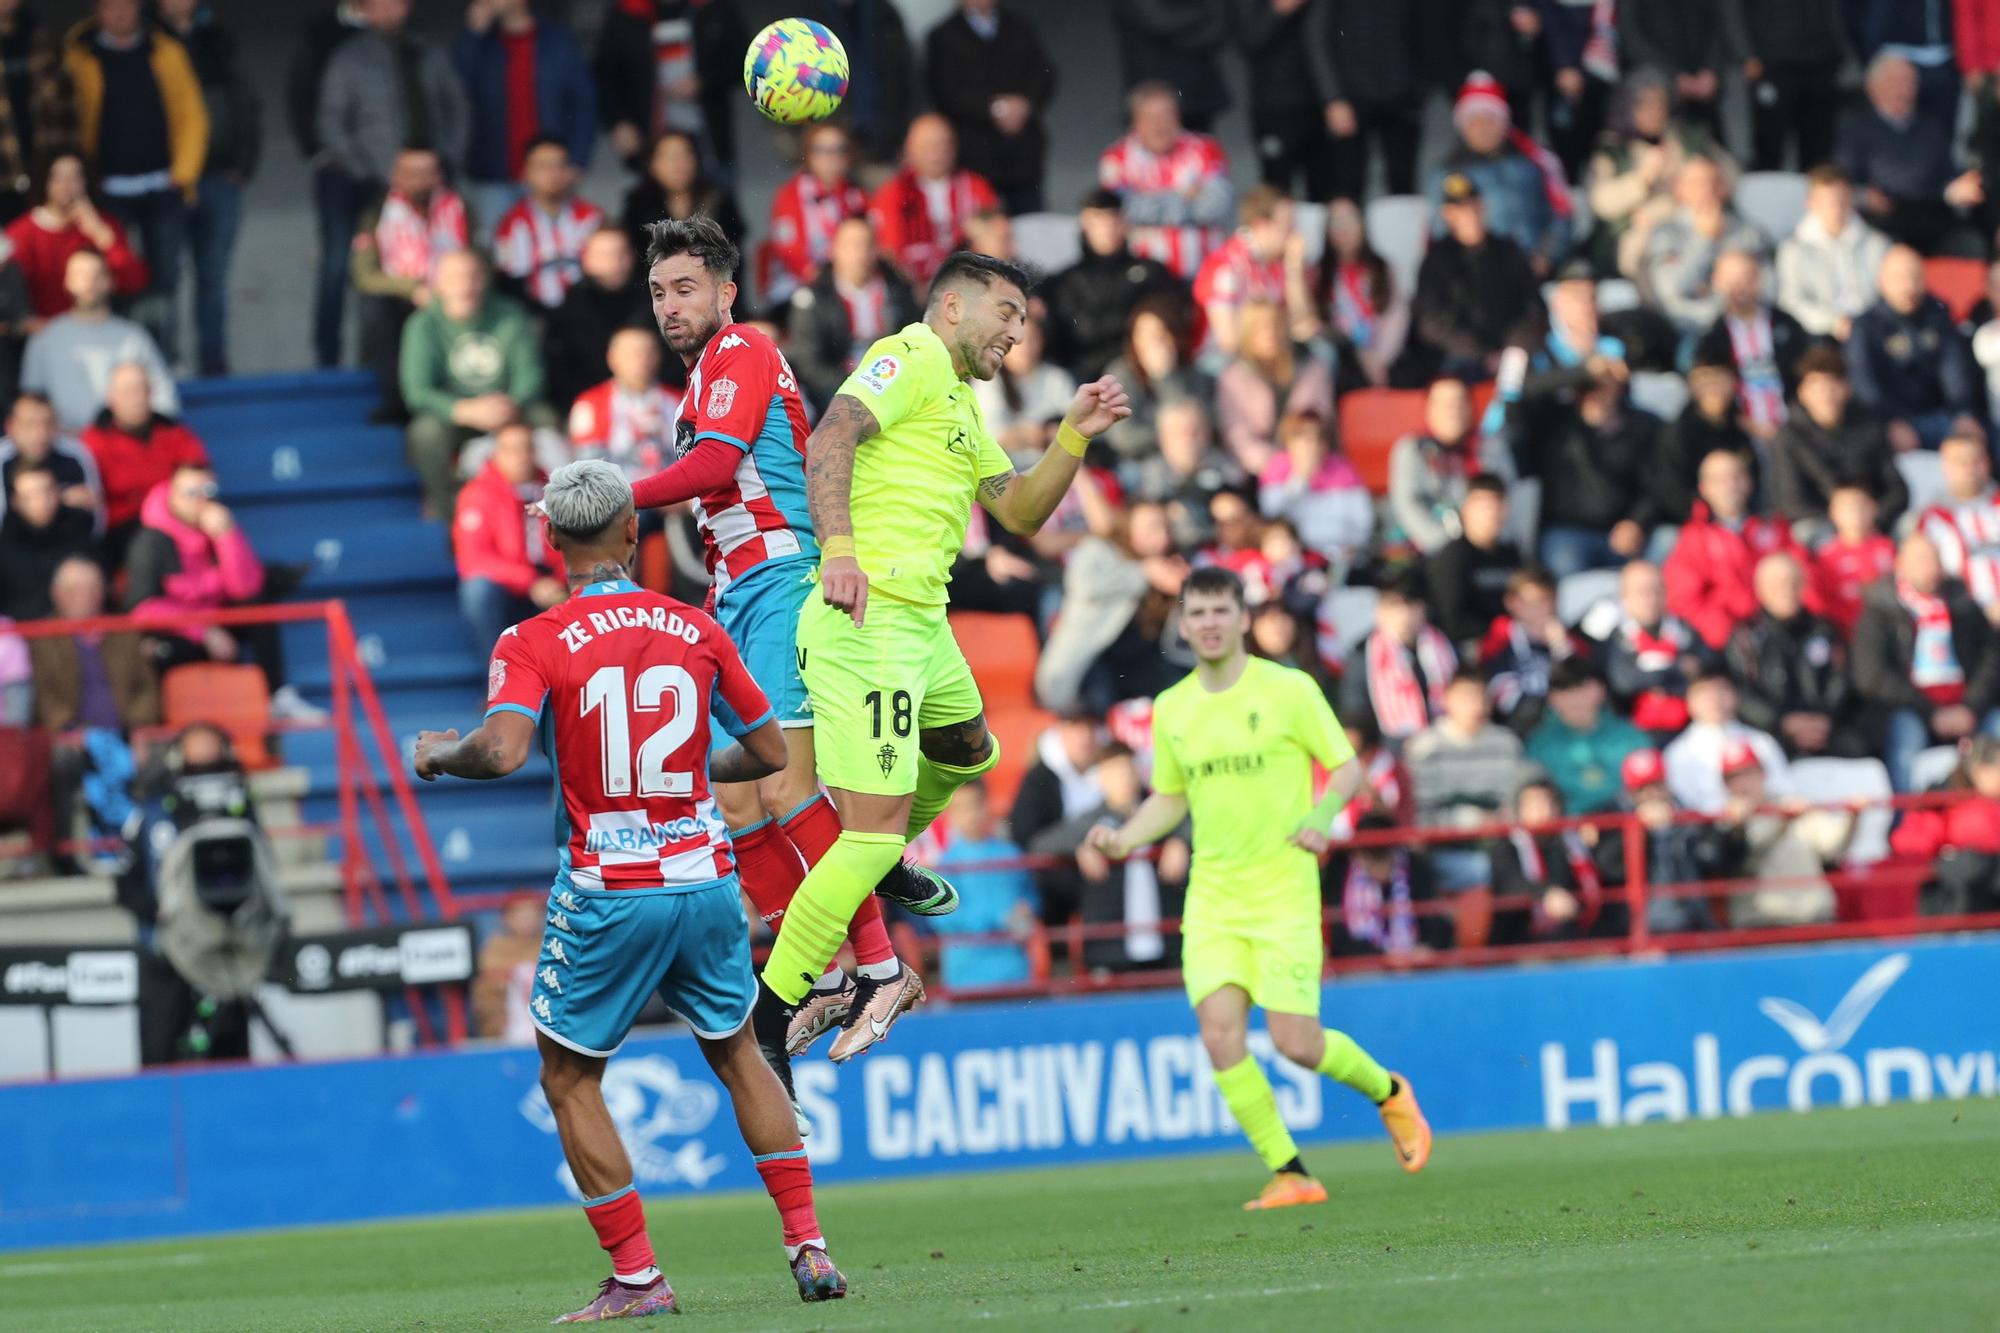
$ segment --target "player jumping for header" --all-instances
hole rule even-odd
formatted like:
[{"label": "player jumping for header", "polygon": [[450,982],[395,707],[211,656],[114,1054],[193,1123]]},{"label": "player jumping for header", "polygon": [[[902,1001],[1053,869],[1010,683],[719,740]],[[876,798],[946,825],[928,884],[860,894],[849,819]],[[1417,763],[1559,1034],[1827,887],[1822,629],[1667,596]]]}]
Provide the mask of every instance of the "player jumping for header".
[{"label": "player jumping for header", "polygon": [[[1171,833],[1192,813],[1194,854],[1183,917],[1183,975],[1217,1087],[1274,1177],[1246,1208],[1263,1209],[1326,1201],[1326,1189],[1307,1173],[1279,1112],[1269,1080],[1245,1046],[1251,1005],[1263,1007],[1271,1041],[1284,1058],[1355,1088],[1377,1105],[1405,1171],[1420,1171],[1428,1160],[1432,1136],[1406,1080],[1385,1070],[1345,1033],[1319,1026],[1320,993],[1324,959],[1318,856],[1327,849],[1329,824],[1366,777],[1319,685],[1301,671],[1248,655],[1245,644],[1249,621],[1241,579],[1228,570],[1210,566],[1190,574],[1182,591],[1181,627],[1198,660],[1193,674],[1158,695],[1153,712],[1154,792],[1121,828],[1093,828],[1090,843],[1116,860]],[[1331,773],[1326,797],[1316,806],[1310,801],[1314,760]]]},{"label": "player jumping for header", "polygon": [[[1032,535],[1049,519],[1078,471],[1088,440],[1131,413],[1125,390],[1109,376],[1080,387],[1052,445],[1028,472],[1019,474],[986,429],[969,380],[990,380],[1026,330],[1029,278],[1019,267],[991,257],[959,252],[948,259],[934,280],[923,320],[874,343],[831,402],[806,445],[806,493],[821,551],[820,598],[807,601],[798,628],[799,660],[817,723],[817,769],[840,815],[843,833],[800,885],[764,971],[757,1025],[766,1043],[783,1031],[835,949],[856,906],[964,784],[993,768],[999,752],[985,722],[980,694],[946,619],[949,571],[963,547],[974,497],[1011,533]],[[898,1011],[879,1005],[858,1011],[837,1053],[854,1054],[881,1038]],[[903,1009],[922,997],[914,987],[903,994]]]},{"label": "player jumping for header", "polygon": [[[500,635],[490,664],[487,711],[480,727],[461,740],[456,731],[419,733],[415,761],[419,777],[498,778],[518,770],[537,736],[558,773],[558,868],[529,1006],[542,1058],[541,1081],[588,1218],[614,1265],[593,1301],[556,1322],[586,1322],[676,1311],[674,1293],[657,1267],[629,1160],[601,1091],[603,1069],[654,991],[689,1023],[710,1066],[730,1094],[743,1137],[780,1212],[786,1251],[802,1300],[843,1297],[846,1282],[829,1258],[815,1215],[810,1169],[787,1096],[753,1039],[748,1020],[757,993],[729,842],[709,792],[709,781],[754,782],[784,765],[785,742],[772,710],[727,636],[704,613],[631,582],[638,528],[630,487],[615,465],[595,459],[559,468],[545,489],[543,531],[566,564],[571,598]],[[711,696],[730,710],[715,719],[736,738],[710,755]]]},{"label": "player jumping for header", "polygon": [[[641,509],[693,500],[714,583],[714,612],[776,710],[789,753],[784,769],[756,784],[717,783],[716,799],[731,832],[745,891],[765,921],[782,933],[784,916],[806,872],[833,846],[842,826],[815,777],[814,714],[799,672],[796,638],[800,610],[812,591],[819,552],[808,513],[803,465],[806,421],[796,378],[767,335],[732,318],[739,252],[712,218],[699,216],[649,225],[648,287],[660,334],[688,366],[688,382],[675,425],[677,463],[633,488]],[[765,1054],[791,1091],[790,1059],[845,1019],[848,1025],[831,1050],[837,1061],[857,1052],[847,1045],[856,1031],[873,1037],[861,1015],[891,1020],[922,995],[921,978],[897,960],[875,898],[864,895],[843,922],[857,959],[856,979],[832,962],[815,981],[788,1041],[765,1042]],[[940,915],[956,908],[957,893],[935,873],[899,862],[887,869],[876,890],[922,915]]]}]

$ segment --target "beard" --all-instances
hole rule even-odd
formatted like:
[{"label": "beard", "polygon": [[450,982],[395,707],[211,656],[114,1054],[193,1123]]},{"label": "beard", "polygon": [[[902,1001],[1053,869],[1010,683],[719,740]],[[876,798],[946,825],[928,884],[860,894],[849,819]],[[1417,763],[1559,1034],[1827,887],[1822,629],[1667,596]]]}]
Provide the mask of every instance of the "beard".
[{"label": "beard", "polygon": [[705,348],[723,326],[719,312],[697,319],[690,318],[678,334],[670,333],[664,324],[659,331],[671,350],[685,358],[695,355]]}]

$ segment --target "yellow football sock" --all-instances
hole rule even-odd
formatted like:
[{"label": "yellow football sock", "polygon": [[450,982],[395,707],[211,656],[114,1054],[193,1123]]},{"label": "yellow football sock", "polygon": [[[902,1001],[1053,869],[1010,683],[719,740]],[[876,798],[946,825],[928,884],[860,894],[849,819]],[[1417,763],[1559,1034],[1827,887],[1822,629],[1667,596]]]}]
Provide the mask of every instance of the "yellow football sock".
[{"label": "yellow football sock", "polygon": [[906,841],[897,834],[843,830],[825,856],[808,872],[782,918],[780,928],[762,975],[770,989],[789,1004],[799,1003],[836,954],[857,908],[901,857]]},{"label": "yellow football sock", "polygon": [[920,755],[917,782],[907,830],[907,841],[915,841],[947,806],[958,788],[991,770],[998,763],[1000,750],[997,738],[992,738],[992,748],[986,760],[971,766],[959,766],[944,764]]},{"label": "yellow football sock", "polygon": [[1391,1094],[1391,1075],[1349,1036],[1339,1030],[1325,1029],[1325,1051],[1317,1067],[1317,1072],[1353,1088],[1378,1104]]},{"label": "yellow football sock", "polygon": [[1229,1109],[1246,1134],[1253,1148],[1272,1171],[1276,1172],[1298,1156],[1298,1148],[1282,1121],[1271,1085],[1254,1058],[1247,1057],[1232,1067],[1214,1071],[1214,1079]]}]

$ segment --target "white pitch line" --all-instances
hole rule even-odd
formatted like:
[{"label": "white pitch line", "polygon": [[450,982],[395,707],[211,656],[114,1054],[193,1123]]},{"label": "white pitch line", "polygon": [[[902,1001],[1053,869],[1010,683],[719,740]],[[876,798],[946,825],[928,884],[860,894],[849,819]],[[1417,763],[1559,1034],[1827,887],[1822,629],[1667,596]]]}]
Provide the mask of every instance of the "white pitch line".
[{"label": "white pitch line", "polygon": [[109,1257],[93,1259],[34,1261],[0,1265],[0,1279],[43,1276],[83,1270],[98,1271],[118,1269],[191,1266],[207,1262],[207,1256],[198,1253],[181,1252],[160,1256]]}]

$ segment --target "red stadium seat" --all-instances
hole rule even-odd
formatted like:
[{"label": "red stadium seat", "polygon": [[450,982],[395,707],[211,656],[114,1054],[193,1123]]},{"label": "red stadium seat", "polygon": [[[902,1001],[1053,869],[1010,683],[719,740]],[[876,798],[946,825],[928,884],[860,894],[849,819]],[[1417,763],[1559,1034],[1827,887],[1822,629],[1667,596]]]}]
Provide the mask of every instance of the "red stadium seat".
[{"label": "red stadium seat", "polygon": [[1034,707],[1033,679],[1040,652],[1032,621],[1026,615],[1010,613],[954,612],[950,616],[951,626],[987,705],[989,714],[999,707]]},{"label": "red stadium seat", "polygon": [[229,735],[236,754],[246,770],[259,771],[278,766],[265,741],[270,719],[270,695],[263,672],[254,665],[226,663],[193,663],[168,671],[162,681],[163,724],[176,731],[195,722],[216,725]]},{"label": "red stadium seat", "polygon": [[1378,497],[1387,493],[1390,454],[1396,441],[1405,435],[1419,432],[1424,428],[1426,395],[1422,390],[1357,389],[1340,399],[1338,418],[1340,444],[1369,490]]},{"label": "red stadium seat", "polygon": [[[1041,733],[1057,721],[1053,715],[1032,706],[997,704],[988,696],[986,715],[989,730],[1000,746],[999,763],[985,778],[996,811],[1004,812],[1009,809],[1022,779],[1035,760],[1037,743]],[[983,692],[986,682],[980,681]]]},{"label": "red stadium seat", "polygon": [[1987,264],[1973,257],[1931,257],[1923,261],[1927,288],[1948,306],[1954,319],[1963,320],[1987,292]]}]

